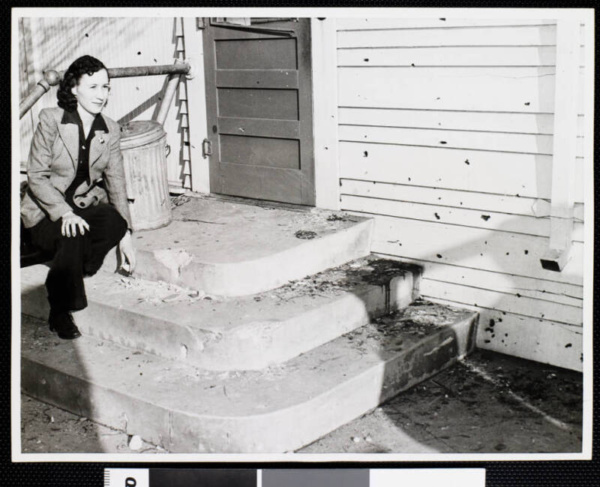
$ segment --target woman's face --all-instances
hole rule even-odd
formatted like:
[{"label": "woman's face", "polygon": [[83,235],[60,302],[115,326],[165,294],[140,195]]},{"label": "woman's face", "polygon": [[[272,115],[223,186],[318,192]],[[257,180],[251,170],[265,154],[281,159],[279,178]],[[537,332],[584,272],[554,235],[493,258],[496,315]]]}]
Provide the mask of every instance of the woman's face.
[{"label": "woman's face", "polygon": [[107,102],[110,90],[109,80],[107,71],[103,69],[90,75],[84,73],[79,80],[78,84],[72,88],[72,93],[76,96],[79,106],[89,113],[93,115],[100,113]]}]

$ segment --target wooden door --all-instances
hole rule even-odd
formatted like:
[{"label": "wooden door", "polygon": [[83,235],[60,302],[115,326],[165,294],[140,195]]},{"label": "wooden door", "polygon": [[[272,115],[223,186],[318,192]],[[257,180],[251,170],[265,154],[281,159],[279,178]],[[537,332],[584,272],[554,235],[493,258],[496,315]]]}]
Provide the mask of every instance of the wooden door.
[{"label": "wooden door", "polygon": [[315,205],[311,78],[310,25],[309,19],[251,19],[251,25],[240,25],[211,21],[205,28],[204,38],[208,125],[210,148],[210,192],[230,195],[305,205]]}]

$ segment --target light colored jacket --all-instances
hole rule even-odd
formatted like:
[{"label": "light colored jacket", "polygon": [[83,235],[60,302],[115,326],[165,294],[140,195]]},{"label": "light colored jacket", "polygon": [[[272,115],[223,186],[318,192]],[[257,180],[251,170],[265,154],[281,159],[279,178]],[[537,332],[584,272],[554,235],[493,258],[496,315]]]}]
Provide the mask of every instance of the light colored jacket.
[{"label": "light colored jacket", "polygon": [[[79,153],[79,130],[77,124],[61,123],[65,111],[60,108],[46,108],[39,113],[39,123],[33,138],[27,167],[28,189],[21,203],[21,217],[26,228],[33,227],[46,216],[55,222],[72,209],[66,201],[65,193],[75,178]],[[102,115],[110,132],[96,131],[90,145],[89,160],[90,181],[92,182],[102,177],[109,201],[123,217],[131,229],[131,221],[127,198],[125,174],[122,154],[120,150],[120,126],[108,117]],[[86,181],[75,190],[75,196],[85,193],[90,187]],[[104,192],[103,188],[95,187],[92,191]]]}]

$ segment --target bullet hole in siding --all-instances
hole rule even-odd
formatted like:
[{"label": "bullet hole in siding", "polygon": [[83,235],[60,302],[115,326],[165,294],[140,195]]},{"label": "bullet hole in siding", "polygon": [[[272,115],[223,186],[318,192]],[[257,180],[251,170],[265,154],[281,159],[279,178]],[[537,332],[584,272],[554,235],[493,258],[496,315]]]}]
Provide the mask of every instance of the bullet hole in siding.
[{"label": "bullet hole in siding", "polygon": [[440,141],[440,144],[445,145],[448,143],[445,141]]},{"label": "bullet hole in siding", "polygon": [[85,33],[85,37],[89,38],[89,34],[87,33]]},{"label": "bullet hole in siding", "polygon": [[438,212],[434,213],[434,215],[438,221],[439,219],[440,221],[440,217],[438,213],[436,213]]},{"label": "bullet hole in siding", "polygon": [[583,354],[581,354],[580,357],[580,361],[583,362]]},{"label": "bullet hole in siding", "polygon": [[260,83],[260,81],[257,81],[256,84],[259,85]]},{"label": "bullet hole in siding", "polygon": [[485,331],[489,333],[490,333],[494,330],[491,328],[486,328]]},{"label": "bullet hole in siding", "polygon": [[491,334],[493,335],[490,337],[495,338],[495,334]]},{"label": "bullet hole in siding", "polygon": [[506,252],[507,257],[509,255],[511,254],[508,252]]},{"label": "bullet hole in siding", "polygon": [[446,21],[446,18],[440,18],[440,21]]},{"label": "bullet hole in siding", "polygon": [[138,91],[141,89],[137,86],[136,85],[136,90]]},{"label": "bullet hole in siding", "polygon": [[489,326],[493,328],[495,325],[495,321],[494,319],[490,319],[489,322]]},{"label": "bullet hole in siding", "polygon": [[488,221],[490,219],[490,215],[483,215],[482,213],[481,217],[484,221]]},{"label": "bullet hole in siding", "polygon": [[530,106],[530,102],[525,102],[524,105],[526,106]]},{"label": "bullet hole in siding", "polygon": [[442,256],[441,254],[437,254],[437,258],[440,258],[441,260]]},{"label": "bullet hole in siding", "polygon": [[415,64],[413,63],[410,64],[412,65],[410,66],[415,67]]},{"label": "bullet hole in siding", "polygon": [[480,253],[480,256],[483,256],[483,253]]},{"label": "bullet hole in siding", "polygon": [[401,246],[404,244],[400,243],[397,245]]},{"label": "bullet hole in siding", "polygon": [[468,159],[466,159],[465,162],[465,164],[470,165],[470,163]]},{"label": "bullet hole in siding", "polygon": [[438,200],[441,200],[442,198],[443,197],[438,197]]},{"label": "bullet hole in siding", "polygon": [[409,183],[411,180],[411,179],[409,176],[408,179]]},{"label": "bullet hole in siding", "polygon": [[364,157],[368,157],[368,151],[364,151],[363,155]]},{"label": "bullet hole in siding", "polygon": [[154,58],[153,59],[153,60],[156,64],[157,60]]},{"label": "bullet hole in siding", "polygon": [[484,339],[484,343],[489,343],[492,341],[488,339],[486,339],[485,341]]},{"label": "bullet hole in siding", "polygon": [[524,254],[527,255],[528,255],[529,251],[526,249],[525,251],[524,249]]},{"label": "bullet hole in siding", "polygon": [[503,321],[502,318],[498,318],[498,322],[502,322]]},{"label": "bullet hole in siding", "polygon": [[506,332],[504,336],[507,337],[510,335],[507,333]]},{"label": "bullet hole in siding", "polygon": [[138,50],[137,55],[141,55],[141,51],[139,51]]},{"label": "bullet hole in siding", "polygon": [[442,98],[438,97],[437,96],[436,100],[440,100]]},{"label": "bullet hole in siding", "polygon": [[[506,315],[506,312],[502,311],[502,314],[505,315]],[[498,320],[501,321],[501,320],[502,319]]]},{"label": "bullet hole in siding", "polygon": [[325,147],[325,150],[328,150],[328,147]]},{"label": "bullet hole in siding", "polygon": [[516,197],[519,198],[520,196],[520,194],[516,194]]},{"label": "bullet hole in siding", "polygon": [[463,202],[460,202],[460,205],[463,205]]},{"label": "bullet hole in siding", "polygon": [[519,298],[521,298],[521,295],[518,293],[516,293],[516,297]]},{"label": "bullet hole in siding", "polygon": [[486,241],[484,241],[484,244],[486,245],[489,243]]},{"label": "bullet hole in siding", "polygon": [[364,58],[365,63],[366,62],[369,62],[369,58]]},{"label": "bullet hole in siding", "polygon": [[572,347],[572,343],[569,343],[565,345],[565,348],[570,348]]}]

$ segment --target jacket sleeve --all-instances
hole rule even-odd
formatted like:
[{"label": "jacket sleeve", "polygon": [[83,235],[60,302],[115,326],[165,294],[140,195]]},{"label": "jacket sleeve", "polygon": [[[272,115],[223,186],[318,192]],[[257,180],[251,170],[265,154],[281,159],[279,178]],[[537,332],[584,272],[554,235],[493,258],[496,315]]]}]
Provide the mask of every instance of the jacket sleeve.
[{"label": "jacket sleeve", "polygon": [[123,158],[120,147],[120,140],[121,138],[119,125],[115,123],[111,128],[111,137],[110,156],[108,164],[104,171],[105,185],[110,203],[112,204],[126,221],[130,230],[132,229],[131,219],[127,196],[125,173]]},{"label": "jacket sleeve", "polygon": [[53,155],[52,153],[54,142],[58,134],[57,122],[48,111],[42,110],[39,115],[39,122],[33,137],[28,163],[28,187],[40,206],[49,216],[52,221],[56,221],[72,209],[67,203],[62,193],[55,188],[51,181]]}]

